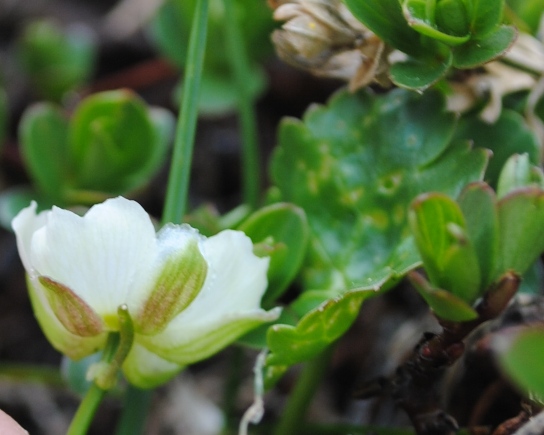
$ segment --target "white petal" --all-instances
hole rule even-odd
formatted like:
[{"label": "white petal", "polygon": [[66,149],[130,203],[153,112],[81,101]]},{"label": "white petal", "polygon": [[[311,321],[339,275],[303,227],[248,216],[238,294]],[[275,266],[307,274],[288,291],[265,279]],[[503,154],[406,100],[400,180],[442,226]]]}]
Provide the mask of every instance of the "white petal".
[{"label": "white petal", "polygon": [[135,312],[144,300],[149,287],[157,252],[155,232],[149,217],[140,205],[135,202],[119,197],[94,206],[82,217],[65,210],[54,208],[47,216],[47,223],[35,232],[31,244],[31,265],[41,275],[47,276],[69,287],[92,307],[113,329],[116,322],[118,306],[127,302],[130,312]]},{"label": "white petal", "polygon": [[12,221],[12,227],[16,235],[18,251],[24,266],[28,273],[32,274],[32,267],[30,259],[30,251],[31,241],[34,234],[38,229],[46,224],[48,212],[42,212],[37,215],[36,214],[37,205],[35,201],[32,201],[31,205],[20,211]]},{"label": "white petal", "polygon": [[136,387],[145,389],[156,387],[166,382],[178,374],[183,367],[177,364],[167,361],[152,353],[135,341],[129,353],[122,366],[123,373],[129,382]]},{"label": "white petal", "polygon": [[250,239],[241,232],[228,230],[206,240],[203,244],[204,255],[209,265],[209,270],[204,287],[192,303],[171,322],[163,332],[151,337],[142,338],[142,344],[163,357],[181,364],[187,364],[206,357],[219,350],[252,328],[264,322],[274,320],[280,313],[275,310],[268,312],[260,309],[260,301],[267,287],[267,273],[269,258],[257,258],[253,253],[253,246]]},{"label": "white petal", "polygon": [[55,349],[68,356],[73,360],[77,360],[96,352],[104,347],[107,336],[106,332],[94,337],[83,337],[70,333],[60,322],[52,311],[47,298],[43,289],[39,282],[30,278],[27,281],[30,298],[34,313],[45,335]]}]

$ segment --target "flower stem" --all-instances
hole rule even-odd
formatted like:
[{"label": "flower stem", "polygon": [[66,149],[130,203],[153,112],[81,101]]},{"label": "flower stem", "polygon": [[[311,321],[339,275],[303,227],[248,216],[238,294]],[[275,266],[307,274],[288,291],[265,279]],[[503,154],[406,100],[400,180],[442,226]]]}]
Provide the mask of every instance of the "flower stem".
[{"label": "flower stem", "polygon": [[207,33],[208,0],[198,0],[193,19],[186,66],[183,80],[182,101],[179,114],[167,190],[165,206],[162,219],[163,224],[169,222],[180,223],[187,207],[188,188],[198,111],[198,101],[205,50]]},{"label": "flower stem", "polygon": [[[86,434],[97,410],[106,392],[107,391],[99,387],[93,382],[80,405],[72,421],[68,430],[67,435],[82,435]],[[103,352],[103,356],[101,362],[109,363],[115,354],[119,343],[119,333],[110,333],[108,336],[107,342]]]},{"label": "flower stem", "polygon": [[224,0],[227,56],[231,64],[231,68],[235,83],[238,99],[238,107],[242,141],[243,189],[243,201],[254,209],[258,207],[260,188],[259,166],[260,162],[257,134],[257,124],[255,115],[254,104],[249,88],[252,79],[248,57],[240,29],[240,24],[237,19],[234,6],[234,0]]},{"label": "flower stem", "polygon": [[320,354],[306,364],[300,377],[284,408],[281,418],[275,430],[274,435],[295,435],[299,434],[299,429],[303,427],[304,417],[308,407],[328,367],[333,352],[334,346],[331,345]]},{"label": "flower stem", "polygon": [[101,402],[106,392],[93,383],[81,403],[72,421],[68,430],[67,435],[82,435],[86,433]]}]

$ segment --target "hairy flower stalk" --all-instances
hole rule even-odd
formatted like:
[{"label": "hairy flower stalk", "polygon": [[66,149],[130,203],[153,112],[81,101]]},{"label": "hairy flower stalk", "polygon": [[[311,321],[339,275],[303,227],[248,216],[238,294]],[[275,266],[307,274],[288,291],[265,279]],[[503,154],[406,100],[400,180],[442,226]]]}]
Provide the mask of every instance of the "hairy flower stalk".
[{"label": "hairy flower stalk", "polygon": [[260,301],[267,285],[268,259],[254,256],[252,243],[242,232],[227,230],[207,239],[187,225],[167,225],[156,234],[150,218],[140,205],[135,202],[119,197],[93,207],[82,217],[58,208],[36,214],[36,203],[22,210],[13,221],[20,256],[27,273],[30,296],[35,314],[46,336],[55,348],[73,359],[79,359],[104,348],[109,333],[122,331],[118,309],[123,306],[130,317],[134,331],[132,346],[120,367],[128,381],[140,388],[154,387],[170,379],[185,366],[212,355],[255,326],[278,318],[278,309],[267,311],[260,309]]},{"label": "hairy flower stalk", "polygon": [[286,21],[281,30],[274,31],[272,37],[278,56],[286,62],[296,67],[307,70],[315,75],[342,79],[348,81],[350,90],[354,91],[376,81],[385,86],[390,84],[387,74],[388,66],[387,58],[388,50],[381,40],[354,17],[340,0],[269,0],[270,5],[275,9],[274,18],[280,21]]}]

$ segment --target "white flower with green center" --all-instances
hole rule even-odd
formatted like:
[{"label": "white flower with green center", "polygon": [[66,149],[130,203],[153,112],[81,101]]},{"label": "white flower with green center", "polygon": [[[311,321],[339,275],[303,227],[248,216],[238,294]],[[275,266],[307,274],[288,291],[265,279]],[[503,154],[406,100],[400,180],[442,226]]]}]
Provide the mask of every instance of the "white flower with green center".
[{"label": "white flower with green center", "polygon": [[156,234],[148,214],[135,202],[119,197],[92,207],[83,217],[59,208],[37,214],[35,202],[23,210],[12,220],[19,252],[28,277],[28,285],[34,312],[46,336],[56,349],[73,359],[79,359],[104,348],[108,334],[119,330],[118,308],[125,304],[132,319],[135,333],[132,347],[121,369],[130,383],[142,388],[154,387],[170,379],[184,366],[209,357],[254,327],[277,318],[280,309],[266,311],[260,308],[260,300],[267,286],[268,258],[255,257],[250,239],[243,232],[227,230],[207,239],[187,225],[167,225]]}]

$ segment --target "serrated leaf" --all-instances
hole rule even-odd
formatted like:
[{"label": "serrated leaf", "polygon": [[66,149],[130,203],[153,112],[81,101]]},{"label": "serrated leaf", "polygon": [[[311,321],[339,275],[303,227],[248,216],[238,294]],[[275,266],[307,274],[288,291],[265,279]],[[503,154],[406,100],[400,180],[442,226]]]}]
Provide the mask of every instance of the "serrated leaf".
[{"label": "serrated leaf", "polygon": [[499,230],[499,253],[500,263],[499,274],[510,269],[521,275],[529,268],[544,250],[544,190],[529,187],[513,191],[498,202]]},{"label": "serrated leaf", "polygon": [[494,152],[486,171],[485,179],[492,187],[496,187],[499,175],[508,158],[514,154],[528,153],[530,160],[533,164],[538,164],[540,149],[539,142],[535,135],[527,125],[524,119],[520,114],[505,108],[496,122],[492,124],[487,123],[474,116],[468,116],[460,119],[458,127],[455,132],[455,138],[472,141],[475,147],[487,148]]},{"label": "serrated leaf", "polygon": [[417,57],[425,53],[425,49],[421,46],[420,35],[408,25],[403,15],[399,0],[345,0],[345,3],[356,18],[388,44],[407,54]]},{"label": "serrated leaf", "polygon": [[328,301],[304,317],[296,326],[284,325],[274,325],[268,330],[267,339],[268,346],[271,352],[267,358],[267,367],[273,366],[292,365],[312,358],[345,333],[357,315],[361,305],[368,297],[375,295],[375,291],[353,291],[345,294],[340,298]]},{"label": "serrated leaf", "polygon": [[464,44],[453,48],[453,66],[460,69],[470,69],[486,63],[495,59],[503,55],[514,42],[518,33],[515,28],[510,26],[499,26],[492,32],[481,38],[473,38]]},{"label": "serrated leaf", "polygon": [[544,372],[542,369],[542,362],[544,359],[544,329],[541,325],[513,331],[505,331],[496,335],[493,340],[492,344],[499,356],[500,365],[510,378],[529,396],[536,395],[538,400],[543,401],[544,397]]},{"label": "serrated leaf", "polygon": [[498,259],[498,219],[496,203],[496,195],[489,185],[481,182],[471,184],[464,189],[458,200],[459,205],[465,218],[467,233],[471,241],[477,256],[481,279],[481,288],[486,289],[491,283],[494,277]]},{"label": "serrated leaf", "polygon": [[415,196],[430,189],[456,196],[468,182],[480,179],[486,160],[486,151],[472,150],[464,143],[450,144],[456,116],[443,110],[444,102],[439,94],[430,92],[423,95],[398,90],[383,96],[376,96],[366,93],[351,95],[344,92],[336,95],[326,107],[315,108],[307,113],[303,122],[290,119],[283,122],[280,131],[280,143],[273,160],[272,175],[285,200],[296,203],[306,211],[312,234],[308,258],[303,276],[305,289],[341,292],[357,288],[377,288],[389,279],[419,265],[419,256],[409,240],[407,221],[407,207]]},{"label": "serrated leaf", "polygon": [[263,306],[271,305],[287,288],[298,272],[302,264],[306,251],[309,238],[309,229],[305,213],[301,208],[292,204],[278,203],[261,209],[254,213],[237,228],[247,234],[255,244],[270,239],[273,245],[273,249],[270,255],[270,264],[268,272],[268,288],[263,299]]},{"label": "serrated leaf", "polygon": [[22,148],[22,154],[31,177],[39,190],[60,204],[64,204],[63,191],[66,186],[66,181],[70,179],[73,175],[68,156],[68,121],[61,110],[51,103],[41,103],[30,107],[24,114],[19,127],[19,132]]},{"label": "serrated leaf", "polygon": [[466,232],[466,223],[460,208],[457,203],[446,195],[437,193],[419,195],[410,206],[409,220],[412,231],[426,271],[433,286],[450,292],[465,302],[472,303],[479,294],[481,280],[478,259],[473,245]]},{"label": "serrated leaf", "polygon": [[[304,292],[296,305],[298,314],[305,314],[296,327],[273,326],[270,330],[270,346],[269,369],[281,373],[288,365],[314,355],[343,333],[355,318],[358,305],[352,303],[359,291],[368,298],[367,289],[377,290],[386,287],[420,264],[420,259],[409,232],[407,221],[408,205],[415,196],[432,188],[456,196],[466,184],[482,177],[487,158],[487,151],[471,149],[466,143],[451,143],[456,116],[445,111],[442,95],[432,92],[420,95],[402,90],[397,90],[380,97],[363,92],[354,95],[342,92],[334,96],[325,107],[315,107],[306,114],[303,121],[288,119],[282,123],[279,136],[280,144],[272,161],[272,176],[284,199],[296,203],[306,211],[311,231],[310,245],[302,277],[305,290],[314,290],[306,299]],[[351,308],[335,325],[321,307],[341,307],[345,304]],[[315,334],[310,331],[317,328],[323,331]],[[321,337],[322,332],[327,334],[328,340]],[[322,300],[324,305],[314,308]]]},{"label": "serrated leaf", "polygon": [[420,275],[412,272],[409,276],[411,282],[439,319],[455,322],[462,322],[471,320],[477,318],[478,314],[467,302],[448,291],[434,287]]},{"label": "serrated leaf", "polygon": [[406,60],[392,64],[390,68],[389,73],[391,80],[397,85],[404,88],[422,91],[429,87],[443,77],[449,69],[452,63],[452,57],[450,51],[446,57],[442,59],[438,57],[434,59],[428,58],[409,58]]}]

